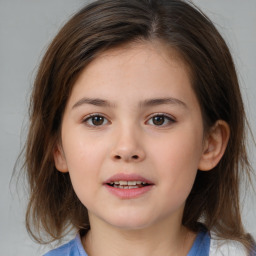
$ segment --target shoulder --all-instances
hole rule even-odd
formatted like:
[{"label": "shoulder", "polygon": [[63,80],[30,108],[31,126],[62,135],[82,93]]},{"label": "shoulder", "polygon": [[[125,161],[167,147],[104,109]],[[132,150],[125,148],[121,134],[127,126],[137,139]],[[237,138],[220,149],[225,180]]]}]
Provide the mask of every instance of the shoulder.
[{"label": "shoulder", "polygon": [[79,235],[77,235],[74,239],[67,243],[57,248],[50,251],[43,256],[87,256],[87,255],[84,250],[82,245],[81,240]]},{"label": "shoulder", "polygon": [[248,256],[248,253],[246,249],[243,244],[237,241],[231,240],[227,240],[216,238],[217,237],[213,234],[215,233],[211,233],[211,240],[210,245],[209,256]]}]

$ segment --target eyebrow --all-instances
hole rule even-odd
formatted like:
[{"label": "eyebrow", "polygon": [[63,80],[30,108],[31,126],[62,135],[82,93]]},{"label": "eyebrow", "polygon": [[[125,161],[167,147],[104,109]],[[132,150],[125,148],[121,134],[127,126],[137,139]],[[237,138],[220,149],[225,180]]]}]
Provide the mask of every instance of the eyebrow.
[{"label": "eyebrow", "polygon": [[156,98],[145,100],[140,103],[140,107],[149,107],[153,106],[169,104],[172,105],[179,105],[183,107],[187,108],[187,105],[182,101],[176,98],[168,97],[166,98]]},{"label": "eyebrow", "polygon": [[[161,105],[169,105],[167,104],[174,105],[179,105],[183,107],[187,108],[187,105],[182,101],[178,99],[170,97],[166,98],[159,98],[147,99],[139,103],[140,108],[156,106]],[[73,109],[82,105],[87,104],[96,106],[101,107],[105,107],[114,108],[116,105],[106,100],[98,98],[86,98],[86,97],[81,99],[73,105],[72,109]]]},{"label": "eyebrow", "polygon": [[81,99],[73,105],[72,109],[73,109],[79,106],[86,104],[102,107],[114,107],[116,106],[108,101],[102,99],[96,98],[83,98]]}]

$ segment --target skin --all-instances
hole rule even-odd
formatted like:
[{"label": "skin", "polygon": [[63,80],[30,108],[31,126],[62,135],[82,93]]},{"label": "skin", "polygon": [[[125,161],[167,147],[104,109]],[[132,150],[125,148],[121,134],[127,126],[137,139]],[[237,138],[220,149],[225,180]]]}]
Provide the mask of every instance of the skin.
[{"label": "skin", "polygon": [[[74,189],[78,197],[88,210],[91,228],[87,235],[83,240],[84,246],[89,255],[154,255],[186,255],[192,245],[196,235],[185,228],[181,223],[185,202],[192,188],[198,169],[209,170],[216,165],[224,152],[229,133],[228,126],[222,121],[218,122],[208,135],[204,136],[203,122],[200,108],[195,94],[191,86],[188,69],[175,53],[170,54],[161,43],[151,42],[152,43],[132,44],[106,51],[99,56],[84,69],[75,84],[65,110],[62,123],[61,134],[61,142],[56,148],[54,155],[56,168],[62,172],[69,172]],[[153,182],[152,188],[147,192],[135,198],[125,199],[111,194],[103,183],[112,176],[119,173],[124,174],[137,174]],[[145,104],[145,101],[170,98],[167,104],[160,101],[156,104]],[[90,114],[96,114],[101,117],[100,122],[96,123]],[[90,100],[96,98],[106,101],[103,105]],[[159,123],[152,117],[157,116]]]}]

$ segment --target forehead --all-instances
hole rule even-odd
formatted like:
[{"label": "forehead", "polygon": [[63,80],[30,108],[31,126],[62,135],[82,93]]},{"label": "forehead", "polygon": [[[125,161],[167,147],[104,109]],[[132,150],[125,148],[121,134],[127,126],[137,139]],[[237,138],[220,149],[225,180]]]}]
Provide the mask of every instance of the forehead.
[{"label": "forehead", "polygon": [[107,50],[101,53],[89,64],[83,70],[77,80],[73,88],[71,95],[71,100],[78,99],[83,94],[87,97],[110,98],[107,100],[123,100],[134,99],[141,97],[150,98],[155,97],[165,97],[166,92],[170,92],[173,96],[180,97],[184,94],[191,92],[191,83],[188,69],[185,63],[176,51],[167,47],[162,43],[158,41],[152,42],[139,42],[126,44],[112,49]]},{"label": "forehead", "polygon": [[[153,74],[149,72],[152,71],[162,73],[170,68],[182,70],[186,76],[190,77],[190,69],[178,52],[164,43],[158,40],[153,41],[143,41],[127,43],[117,47],[109,49],[98,54],[96,58],[85,67],[80,74],[76,83],[78,84],[87,77],[88,79],[93,77],[96,81],[108,73],[109,77],[112,74],[118,75],[122,71],[123,79],[131,74],[135,75],[136,71],[140,76],[144,73]],[[110,72],[103,72],[107,70]]]},{"label": "forehead", "polygon": [[[190,69],[177,50],[172,47],[168,45],[164,42],[159,40],[155,40],[151,41],[142,40],[123,44],[117,47],[111,48],[98,54],[97,57],[84,69],[89,69],[93,65],[99,64],[100,63],[107,62],[111,59],[116,59],[119,63],[123,62],[123,64],[130,62],[130,64],[137,65],[143,64],[142,62],[146,63],[152,60],[152,57],[156,62],[156,58],[162,62],[164,62],[168,65],[175,65],[184,68],[188,72],[190,72]],[[141,56],[141,62],[138,62],[137,56]],[[155,63],[156,67],[158,63]]]}]

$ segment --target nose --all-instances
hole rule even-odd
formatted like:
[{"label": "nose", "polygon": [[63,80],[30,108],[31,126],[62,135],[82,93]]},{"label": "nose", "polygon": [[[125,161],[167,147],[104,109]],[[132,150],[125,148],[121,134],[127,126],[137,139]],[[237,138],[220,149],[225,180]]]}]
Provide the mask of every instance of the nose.
[{"label": "nose", "polygon": [[127,128],[122,130],[118,133],[114,135],[115,137],[114,141],[115,141],[112,151],[111,156],[112,160],[116,161],[133,162],[140,162],[144,160],[146,155],[145,152],[143,145],[143,136],[137,131],[131,128],[129,129],[128,130]]}]

